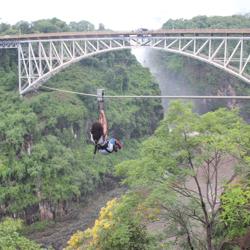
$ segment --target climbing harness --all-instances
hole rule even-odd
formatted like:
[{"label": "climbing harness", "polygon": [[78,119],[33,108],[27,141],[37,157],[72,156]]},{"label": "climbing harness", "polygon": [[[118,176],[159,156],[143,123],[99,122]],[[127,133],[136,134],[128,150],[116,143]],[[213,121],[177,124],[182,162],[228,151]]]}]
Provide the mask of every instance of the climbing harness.
[{"label": "climbing harness", "polygon": [[95,149],[94,154],[96,154],[96,151],[99,150],[104,150],[108,153],[112,153],[113,152],[108,150],[109,141],[107,141],[104,145],[96,144],[95,145]]}]

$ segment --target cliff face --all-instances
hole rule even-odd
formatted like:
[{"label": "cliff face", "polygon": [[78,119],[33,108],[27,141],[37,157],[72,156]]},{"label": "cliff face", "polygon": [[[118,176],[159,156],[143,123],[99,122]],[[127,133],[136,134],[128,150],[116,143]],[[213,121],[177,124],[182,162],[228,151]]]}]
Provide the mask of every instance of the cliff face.
[{"label": "cliff face", "polygon": [[[250,92],[247,84],[241,81],[235,77],[223,71],[205,63],[197,60],[161,51],[150,49],[143,49],[139,52],[135,51],[138,59],[144,67],[148,67],[150,71],[158,83],[161,90],[161,95],[248,95]],[[231,108],[239,107],[242,115],[248,121],[250,117],[247,102],[238,100],[194,100],[194,102],[196,109],[199,113],[204,113],[215,109],[219,107],[224,106]],[[163,98],[162,103],[165,111],[169,101]]]}]

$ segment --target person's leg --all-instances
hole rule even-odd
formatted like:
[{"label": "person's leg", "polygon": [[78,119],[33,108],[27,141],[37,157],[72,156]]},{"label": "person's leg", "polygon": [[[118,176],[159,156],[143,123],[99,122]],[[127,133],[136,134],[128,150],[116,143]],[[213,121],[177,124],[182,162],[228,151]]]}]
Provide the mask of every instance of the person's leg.
[{"label": "person's leg", "polygon": [[103,128],[103,133],[104,137],[106,137],[108,133],[108,126],[107,121],[104,110],[101,110],[99,114],[99,121],[101,124]]}]

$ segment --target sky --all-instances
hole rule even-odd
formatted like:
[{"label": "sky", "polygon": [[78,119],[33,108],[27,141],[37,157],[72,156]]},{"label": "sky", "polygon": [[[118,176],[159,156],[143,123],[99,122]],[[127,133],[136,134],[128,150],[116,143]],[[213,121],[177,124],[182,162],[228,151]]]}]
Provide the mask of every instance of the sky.
[{"label": "sky", "polygon": [[162,24],[171,18],[174,19],[183,18],[188,19],[198,15],[205,15],[209,16],[218,15],[225,16],[229,15],[250,13],[250,0],[208,0],[206,1],[198,0],[125,0],[121,1],[117,0],[42,0],[1,0],[0,9],[0,22],[12,24],[22,20],[30,22],[42,19],[46,19],[56,17],[66,22],[86,20],[94,24],[97,29],[100,22],[107,28],[114,30],[134,30],[140,28],[157,29],[161,28]]}]

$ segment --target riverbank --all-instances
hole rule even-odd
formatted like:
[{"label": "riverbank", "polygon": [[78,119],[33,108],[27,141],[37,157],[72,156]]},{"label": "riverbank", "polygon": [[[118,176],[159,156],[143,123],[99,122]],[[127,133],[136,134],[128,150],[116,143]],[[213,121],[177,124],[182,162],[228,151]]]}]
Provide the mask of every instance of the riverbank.
[{"label": "riverbank", "polygon": [[95,220],[99,214],[100,209],[110,200],[116,197],[120,197],[121,195],[125,193],[126,189],[125,187],[120,186],[118,182],[114,182],[109,186],[100,187],[96,193],[88,197],[88,199],[77,204],[74,204],[67,215],[54,223],[49,224],[44,230],[32,232],[28,234],[28,238],[34,240],[40,244],[46,249],[52,247],[56,250],[62,250],[67,244],[67,242],[73,233],[74,234],[77,230],[84,230],[94,225]]}]

